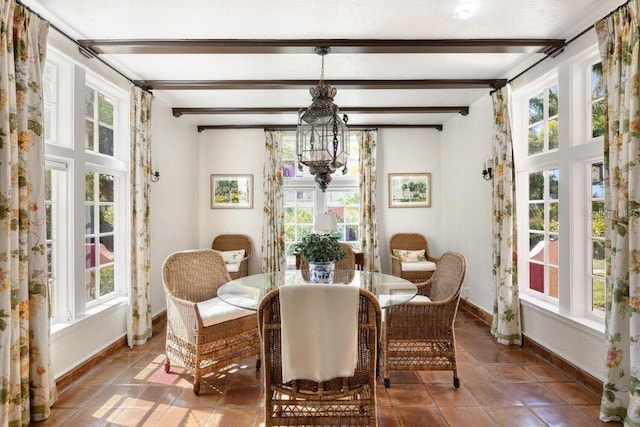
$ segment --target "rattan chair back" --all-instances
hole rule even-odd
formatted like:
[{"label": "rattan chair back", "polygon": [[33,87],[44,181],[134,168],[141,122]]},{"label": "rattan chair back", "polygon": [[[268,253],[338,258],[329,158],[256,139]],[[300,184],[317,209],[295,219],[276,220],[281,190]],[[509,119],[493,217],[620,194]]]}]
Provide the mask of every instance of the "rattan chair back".
[{"label": "rattan chair back", "polygon": [[340,377],[321,382],[309,380],[294,380],[287,383],[282,382],[281,324],[279,288],[264,296],[258,310],[258,320],[261,336],[264,362],[265,390],[265,426],[283,425],[377,425],[376,398],[376,374],[378,335],[381,319],[380,306],[375,296],[364,289],[360,289],[358,313],[358,361],[353,377]]},{"label": "rattan chair back", "polygon": [[245,257],[251,257],[251,241],[248,236],[239,234],[223,234],[218,236],[213,240],[211,248],[216,250],[223,251],[227,251],[243,249],[245,250]]}]

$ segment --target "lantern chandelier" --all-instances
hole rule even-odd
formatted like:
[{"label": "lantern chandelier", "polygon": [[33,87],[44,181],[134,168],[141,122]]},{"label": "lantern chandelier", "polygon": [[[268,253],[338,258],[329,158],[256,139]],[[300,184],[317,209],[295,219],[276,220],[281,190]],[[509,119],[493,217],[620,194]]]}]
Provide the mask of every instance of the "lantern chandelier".
[{"label": "lantern chandelier", "polygon": [[315,176],[315,180],[324,193],[331,180],[331,176],[337,169],[342,168],[342,173],[347,174],[347,162],[349,154],[349,133],[346,124],[348,120],[347,114],[341,119],[338,114],[338,106],[332,102],[338,90],[324,81],[324,56],[330,52],[330,47],[316,47],[315,52],[321,56],[321,76],[317,86],[310,88],[312,99],[311,105],[307,109],[301,108],[298,112],[298,119],[296,135],[296,154],[298,158],[298,168],[302,172],[302,165],[308,166],[310,173]]}]

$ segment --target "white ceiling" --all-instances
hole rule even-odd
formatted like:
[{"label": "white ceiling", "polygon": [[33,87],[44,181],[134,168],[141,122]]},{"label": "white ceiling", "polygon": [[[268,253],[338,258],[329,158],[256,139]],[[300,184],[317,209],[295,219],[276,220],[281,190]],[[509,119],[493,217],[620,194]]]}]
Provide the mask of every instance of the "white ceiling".
[{"label": "white ceiling", "polygon": [[[503,39],[507,38],[570,39],[624,2],[620,0],[315,0],[82,0],[22,0],[25,4],[74,39],[316,39]],[[308,54],[103,54],[99,57],[133,80],[317,80],[320,75],[320,57],[310,48]],[[545,55],[528,53],[474,54],[358,54],[334,53],[325,57],[325,78],[329,83],[333,79],[504,79],[513,77]],[[219,90],[153,90],[155,95],[173,107],[305,107],[312,101],[306,89]],[[338,87],[335,103],[342,107],[467,106],[489,92],[490,88],[474,89],[350,89]],[[271,114],[225,114],[188,116],[196,125],[296,124],[296,113]],[[381,124],[443,124],[458,113],[418,114],[371,114],[349,113],[349,123],[356,125]]]}]

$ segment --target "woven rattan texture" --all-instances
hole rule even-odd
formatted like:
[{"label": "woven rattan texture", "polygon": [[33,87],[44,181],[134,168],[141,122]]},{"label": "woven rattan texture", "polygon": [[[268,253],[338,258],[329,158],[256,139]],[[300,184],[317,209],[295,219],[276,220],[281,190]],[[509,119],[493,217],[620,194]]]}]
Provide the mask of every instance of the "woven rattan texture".
[{"label": "woven rattan texture", "polygon": [[358,361],[353,377],[341,377],[319,383],[308,380],[294,380],[286,384],[282,383],[281,323],[280,316],[279,290],[276,289],[265,296],[259,307],[258,314],[264,358],[265,394],[265,412],[266,426],[301,425],[376,425],[376,402],[375,387],[378,334],[381,318],[381,310],[375,296],[360,288],[358,315]]},{"label": "woven rattan texture", "polygon": [[249,259],[251,255],[251,241],[248,236],[239,234],[224,234],[218,236],[213,240],[211,248],[220,251],[227,251],[243,249],[245,250],[245,256],[241,262],[237,272],[229,272],[231,279],[235,279],[247,276],[248,272]]},{"label": "woven rattan texture", "polygon": [[466,259],[460,254],[448,251],[440,258],[437,269],[429,281],[419,286],[420,292],[430,298],[431,302],[410,302],[387,308],[382,339],[382,352],[384,385],[389,386],[389,371],[394,370],[453,370],[454,386],[459,387],[457,371],[454,324],[458,306],[462,284],[466,273]]},{"label": "woven rattan texture", "polygon": [[167,303],[167,322],[165,370],[169,373],[171,362],[176,363],[193,372],[194,376],[193,389],[195,394],[199,394],[201,378],[229,365],[259,353],[259,338],[256,315],[250,315],[204,327],[196,303],[216,297],[217,288],[231,279],[221,256],[212,249],[197,250],[177,252],[168,256],[163,265],[163,279]]}]

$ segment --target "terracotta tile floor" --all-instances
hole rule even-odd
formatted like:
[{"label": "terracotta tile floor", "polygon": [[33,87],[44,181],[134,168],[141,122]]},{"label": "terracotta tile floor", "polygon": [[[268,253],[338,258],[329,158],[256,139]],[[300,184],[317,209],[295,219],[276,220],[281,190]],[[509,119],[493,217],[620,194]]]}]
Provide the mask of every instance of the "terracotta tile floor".
[{"label": "terracotta tile floor", "polygon": [[[393,372],[390,386],[389,390],[378,384],[378,426],[569,426],[622,425],[617,423],[602,424],[598,419],[600,397],[574,382],[560,371],[528,351],[518,347],[495,344],[485,324],[463,311],[458,314],[456,326],[461,386],[458,390],[453,389],[451,372]],[[175,366],[168,375],[163,367],[164,327],[146,345],[132,349],[122,349],[62,391],[49,419],[36,426],[188,426],[263,426],[262,385],[261,372],[255,370],[255,360],[248,360],[207,379],[198,397],[192,393],[191,377]]]}]

